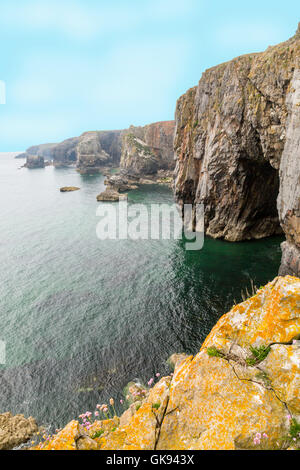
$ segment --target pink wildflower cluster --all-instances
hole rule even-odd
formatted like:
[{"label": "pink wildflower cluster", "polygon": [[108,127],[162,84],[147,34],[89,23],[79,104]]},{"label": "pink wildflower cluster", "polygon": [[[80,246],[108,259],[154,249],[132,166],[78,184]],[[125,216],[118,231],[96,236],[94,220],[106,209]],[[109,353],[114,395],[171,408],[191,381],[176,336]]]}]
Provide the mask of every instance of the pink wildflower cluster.
[{"label": "pink wildflower cluster", "polygon": [[82,423],[83,427],[87,430],[89,430],[91,426],[92,425],[91,420],[92,413],[88,411],[85,413],[80,415],[79,418],[82,419]]},{"label": "pink wildflower cluster", "polygon": [[[129,390],[130,394],[134,397],[144,398],[147,392],[145,389],[135,389],[134,387],[130,387]],[[128,400],[130,399],[130,395],[127,395],[126,398]]]},{"label": "pink wildflower cluster", "polygon": [[88,430],[91,428],[93,418],[107,418],[105,419],[113,418],[116,414],[115,408],[114,407],[114,403],[115,403],[113,398],[112,397],[109,401],[109,405],[107,404],[97,404],[94,413],[88,411],[83,414],[79,415],[79,417],[82,421],[82,424],[85,429]]},{"label": "pink wildflower cluster", "polygon": [[[147,383],[150,388],[154,383],[155,381],[155,378],[152,377],[152,378],[149,379],[148,383]],[[161,374],[160,373],[156,373],[155,375],[157,379],[159,378]]]},{"label": "pink wildflower cluster", "polygon": [[268,435],[265,433],[262,434],[258,432],[258,434],[257,432],[254,438],[254,441],[253,441],[255,445],[259,445],[261,442],[262,437],[264,439],[268,438]]}]

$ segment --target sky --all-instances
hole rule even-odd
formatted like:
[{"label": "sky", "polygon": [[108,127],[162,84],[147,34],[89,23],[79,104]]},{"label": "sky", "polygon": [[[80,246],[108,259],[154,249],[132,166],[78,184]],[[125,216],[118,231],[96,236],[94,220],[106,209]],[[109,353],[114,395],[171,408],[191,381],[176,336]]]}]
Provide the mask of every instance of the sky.
[{"label": "sky", "polygon": [[270,45],[286,40],[295,33],[300,16],[300,0],[254,0],[247,2],[232,0],[31,0],[0,0],[0,103],[4,102],[5,87],[5,104],[0,104],[0,151],[21,151],[34,144],[60,141],[88,130],[122,129],[133,125],[144,125],[156,121],[173,119],[177,99],[189,88],[197,84],[204,70],[239,55],[263,50]]}]

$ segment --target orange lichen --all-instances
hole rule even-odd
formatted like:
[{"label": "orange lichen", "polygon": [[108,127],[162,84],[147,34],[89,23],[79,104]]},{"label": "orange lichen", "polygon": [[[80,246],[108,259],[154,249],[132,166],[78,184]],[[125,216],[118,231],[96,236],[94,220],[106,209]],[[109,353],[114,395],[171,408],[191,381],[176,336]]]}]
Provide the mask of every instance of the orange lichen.
[{"label": "orange lichen", "polygon": [[[75,449],[80,435],[82,449],[118,450],[159,449],[272,449],[284,446],[283,436],[287,435],[289,425],[288,412],[295,417],[300,415],[299,381],[300,361],[298,340],[291,345],[292,340],[300,335],[300,279],[290,276],[277,278],[258,291],[256,295],[236,306],[219,320],[206,339],[199,353],[195,356],[187,357],[175,367],[174,377],[164,377],[154,386],[143,400],[139,409],[134,408],[120,419],[97,421],[93,424],[87,436],[77,421],[72,421],[60,432],[51,439],[34,448],[38,450],[45,449]],[[262,358],[259,364],[249,366],[243,354],[252,346],[270,345],[267,356]],[[207,347],[213,346],[222,350],[222,357],[212,357],[207,354]],[[103,428],[103,434],[92,440],[93,432]]]}]

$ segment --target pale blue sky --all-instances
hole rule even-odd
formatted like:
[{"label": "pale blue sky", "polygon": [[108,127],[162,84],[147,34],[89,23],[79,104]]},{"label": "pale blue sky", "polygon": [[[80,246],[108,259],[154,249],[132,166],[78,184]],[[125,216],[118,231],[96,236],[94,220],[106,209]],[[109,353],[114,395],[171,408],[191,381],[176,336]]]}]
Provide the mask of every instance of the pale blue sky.
[{"label": "pale blue sky", "polygon": [[269,45],[283,41],[293,35],[300,20],[300,0],[253,0],[249,2],[230,0],[40,0],[0,0],[0,34],[1,46],[0,79],[6,82],[6,105],[0,105],[0,151],[22,150],[33,144],[59,141],[79,134],[87,130],[127,128],[130,124],[141,125],[156,121],[173,119],[176,99],[190,87],[197,83],[205,69],[241,54],[263,50]]}]

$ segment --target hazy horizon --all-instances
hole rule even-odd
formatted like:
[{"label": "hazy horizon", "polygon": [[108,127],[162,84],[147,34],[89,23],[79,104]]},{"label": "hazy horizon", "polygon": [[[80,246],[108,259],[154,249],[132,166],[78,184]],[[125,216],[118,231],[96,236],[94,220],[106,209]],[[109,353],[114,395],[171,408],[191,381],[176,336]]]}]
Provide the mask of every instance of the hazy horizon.
[{"label": "hazy horizon", "polygon": [[0,78],[6,85],[6,104],[0,106],[0,151],[5,152],[38,144],[58,142],[90,130],[124,129],[132,125],[143,125],[158,121],[170,120],[174,118],[176,100],[189,88],[196,85],[205,69],[246,53],[263,51],[268,46],[286,40],[294,34],[297,28],[299,4],[292,0],[288,0],[283,10],[281,1],[254,1],[248,6],[235,0],[223,1],[187,0],[183,2],[176,0],[137,0],[125,1],[63,0],[59,1],[13,0],[7,4],[0,4],[0,36],[2,45],[2,64]]}]

